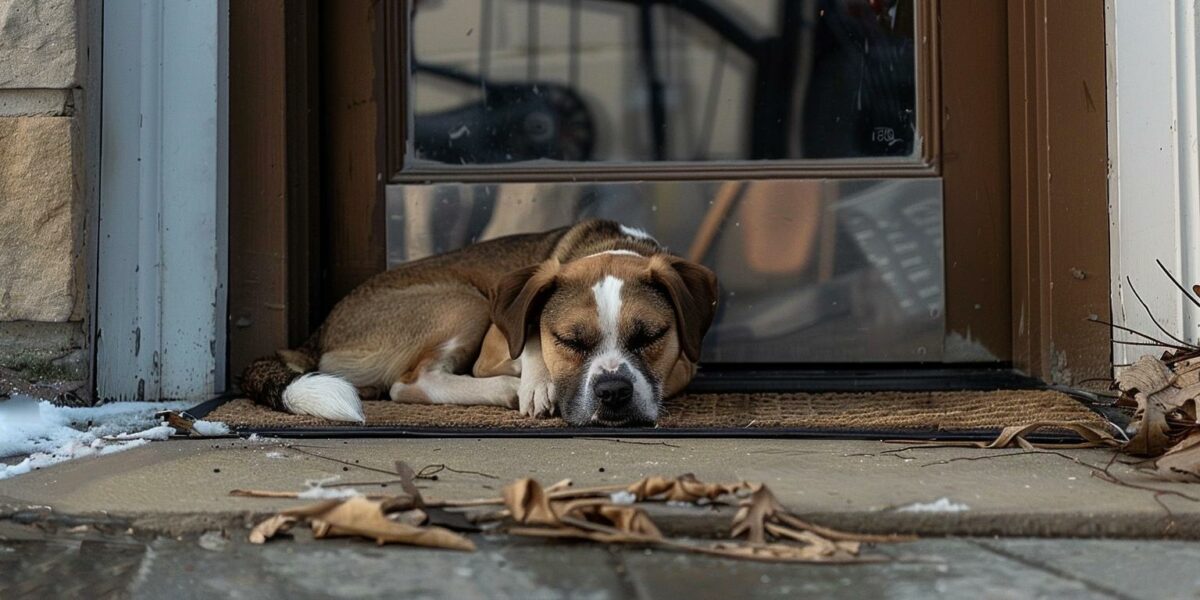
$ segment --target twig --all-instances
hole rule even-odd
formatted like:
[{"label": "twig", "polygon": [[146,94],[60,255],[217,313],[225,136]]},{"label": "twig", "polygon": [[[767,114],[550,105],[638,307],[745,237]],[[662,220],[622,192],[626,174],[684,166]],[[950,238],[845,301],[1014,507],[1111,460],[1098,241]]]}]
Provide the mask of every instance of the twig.
[{"label": "twig", "polygon": [[595,441],[600,441],[614,443],[618,443],[640,445],[659,445],[674,448],[681,448],[681,446],[661,441],[638,441],[610,438],[588,437],[582,437],[581,439]]},{"label": "twig", "polygon": [[1159,330],[1170,338],[1183,346],[1195,350],[1197,347],[1177,337],[1161,325],[1140,295],[1132,283],[1130,276],[1126,275],[1126,280],[1131,290],[1154,324]]},{"label": "twig", "polygon": [[[1179,346],[1174,344],[1168,343],[1133,329],[1112,323],[1093,316],[1088,316],[1087,321],[1108,326],[1115,329],[1127,332],[1157,343],[1160,346],[1179,350],[1188,351],[1193,349],[1189,346]],[[1130,366],[1127,364],[1123,365],[1113,365],[1116,366]]]},{"label": "twig", "polygon": [[1179,492],[1175,490],[1167,490],[1131,483],[1120,479],[1105,471],[1094,471],[1092,475],[1107,482],[1126,487],[1153,492],[1157,495],[1171,495],[1195,502],[1200,502],[1200,498]]},{"label": "twig", "polygon": [[262,490],[254,490],[234,489],[229,492],[229,496],[240,497],[269,498],[297,498],[299,492],[272,491]]},{"label": "twig", "polygon": [[1156,262],[1160,268],[1168,277],[1172,282],[1183,294],[1185,298],[1186,298],[1198,307],[1200,307],[1200,301],[1193,297],[1193,296],[1173,275],[1160,260],[1156,259]]},{"label": "twig", "polygon": [[348,482],[333,482],[324,484],[320,487],[329,488],[345,487],[366,486],[400,484],[404,481],[400,479],[392,479],[390,480],[370,481]]},{"label": "twig", "polygon": [[1154,342],[1129,341],[1123,340],[1112,340],[1112,343],[1120,345],[1148,347],[1165,347],[1179,349],[1175,346],[1164,346],[1160,343]]},{"label": "twig", "polygon": [[1113,465],[1118,462],[1118,455],[1115,451],[1109,461],[1102,470],[1093,470],[1091,475],[1101,480],[1117,485],[1125,487],[1153,492],[1153,498],[1167,513],[1169,517],[1173,514],[1170,510],[1161,500],[1161,496],[1166,495],[1172,495],[1196,502],[1200,502],[1200,499],[1174,490],[1166,490],[1135,484],[1122,480],[1111,473],[1110,470]]},{"label": "twig", "polygon": [[425,466],[416,473],[415,479],[431,479],[435,475],[443,470],[455,473],[462,474],[476,475],[490,479],[499,479],[498,476],[483,472],[468,470],[461,470],[450,467],[444,464],[431,464]]},{"label": "twig", "polygon": [[1094,470],[1100,470],[1101,468],[1064,453],[1052,450],[1024,450],[1020,451],[1002,454],[992,454],[981,456],[958,457],[922,464],[921,467],[944,464],[961,461],[974,461],[1026,455],[1041,454],[1058,456]]},{"label": "twig", "polygon": [[344,465],[390,475],[398,475],[395,472],[359,464],[332,457],[327,456],[305,450],[295,445],[288,445],[287,447],[303,454],[330,461]]}]

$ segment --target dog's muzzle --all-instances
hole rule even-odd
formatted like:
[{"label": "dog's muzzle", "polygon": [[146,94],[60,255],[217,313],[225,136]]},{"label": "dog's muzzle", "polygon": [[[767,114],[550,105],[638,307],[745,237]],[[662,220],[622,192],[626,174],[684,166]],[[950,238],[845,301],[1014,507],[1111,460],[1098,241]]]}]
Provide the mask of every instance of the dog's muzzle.
[{"label": "dog's muzzle", "polygon": [[622,362],[618,368],[613,370],[604,369],[592,378],[590,386],[594,411],[591,417],[591,423],[595,425],[611,426],[650,425],[656,418],[646,413],[643,406],[654,401],[649,398],[638,398],[637,376],[627,363]]},{"label": "dog's muzzle", "polygon": [[616,375],[606,375],[598,378],[594,385],[596,399],[600,411],[610,413],[623,413],[630,406],[633,396],[633,383],[629,379]]}]

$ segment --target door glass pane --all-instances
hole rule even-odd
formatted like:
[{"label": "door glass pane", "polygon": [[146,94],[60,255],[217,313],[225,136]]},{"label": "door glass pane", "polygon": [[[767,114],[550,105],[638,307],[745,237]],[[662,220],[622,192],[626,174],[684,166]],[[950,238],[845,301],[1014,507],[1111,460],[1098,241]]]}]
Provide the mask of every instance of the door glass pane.
[{"label": "door glass pane", "polygon": [[404,184],[387,186],[387,238],[389,267],[505,235],[544,231],[593,217],[612,219],[648,232],[675,254],[709,266],[718,276],[721,296],[717,316],[703,347],[704,363],[755,363],[937,362],[943,359],[944,311],[941,180],[912,178],[885,180],[785,180],[569,183],[466,183]]},{"label": "door glass pane", "polygon": [[536,161],[607,162],[686,161],[728,161],[873,157],[915,157],[920,151],[916,119],[915,0],[415,0],[410,3],[409,114],[407,165],[490,165]]}]

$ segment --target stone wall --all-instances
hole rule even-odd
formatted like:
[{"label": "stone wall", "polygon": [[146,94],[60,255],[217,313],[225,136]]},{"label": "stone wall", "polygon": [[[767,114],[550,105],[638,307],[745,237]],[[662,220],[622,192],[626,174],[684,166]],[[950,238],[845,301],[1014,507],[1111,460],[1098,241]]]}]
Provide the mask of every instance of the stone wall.
[{"label": "stone wall", "polygon": [[81,162],[84,153],[75,101],[82,94],[79,52],[79,7],[76,0],[0,0],[0,398],[15,388],[28,393],[32,388],[48,396],[82,391],[81,380],[87,379],[82,322],[86,319],[83,256],[85,206]]}]

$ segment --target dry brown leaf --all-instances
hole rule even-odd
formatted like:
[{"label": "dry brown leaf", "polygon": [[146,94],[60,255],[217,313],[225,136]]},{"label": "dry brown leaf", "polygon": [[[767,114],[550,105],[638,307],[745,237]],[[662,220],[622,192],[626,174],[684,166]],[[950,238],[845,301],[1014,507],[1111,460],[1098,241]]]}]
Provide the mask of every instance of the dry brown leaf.
[{"label": "dry brown leaf", "polygon": [[651,519],[640,509],[629,506],[616,506],[609,504],[584,504],[564,513],[556,526],[524,527],[510,527],[507,532],[517,535],[560,538],[585,539],[605,543],[661,544],[666,541]]},{"label": "dry brown leaf", "polygon": [[315,537],[358,536],[375,540],[378,544],[395,543],[470,551],[474,550],[474,544],[469,540],[451,531],[437,527],[418,527],[411,524],[390,519],[384,512],[382,502],[361,497],[353,497],[343,500],[330,500],[286,510],[258,524],[250,533],[251,543],[263,543],[278,533],[286,530],[300,520],[308,520]]},{"label": "dry brown leaf", "polygon": [[174,428],[177,432],[191,436],[194,435],[199,435],[194,428],[194,421],[174,411],[167,411],[161,416],[164,416],[167,424]]},{"label": "dry brown leaf", "polygon": [[1200,482],[1200,432],[1193,432],[1167,451],[1154,462],[1154,474],[1163,479],[1186,482]]},{"label": "dry brown leaf", "polygon": [[[651,477],[629,486],[607,486],[567,491],[562,483],[553,497],[535,480],[521,479],[504,488],[502,502],[508,508],[500,513],[511,519],[510,534],[531,536],[584,539],[607,543],[634,543],[725,557],[776,562],[844,563],[883,560],[887,557],[860,557],[861,542],[892,542],[910,538],[853,534],[813,525],[788,513],[767,487],[760,484],[705,484],[689,474],[675,478]],[[303,520],[308,522],[315,537],[362,536],[383,543],[394,542],[434,547],[474,550],[471,541],[441,527],[421,527],[416,524],[432,518],[428,509],[415,510],[413,498],[406,494],[402,502],[395,499],[380,501],[360,497],[328,501],[288,510],[259,524],[252,533],[252,541],[259,543]],[[747,541],[700,544],[665,537],[641,507],[614,504],[608,495],[616,491],[628,491],[640,499],[685,501],[712,500],[748,489],[752,493],[742,500],[733,524],[732,536],[746,536]],[[499,504],[499,500],[466,501],[470,505]]]},{"label": "dry brown leaf", "polygon": [[560,511],[564,518],[578,519],[612,528],[624,534],[631,534],[639,539],[652,538],[662,538],[661,532],[643,510],[632,506],[580,502],[566,505]]},{"label": "dry brown leaf", "polygon": [[827,563],[858,563],[879,562],[889,560],[886,556],[865,557],[839,552],[832,554],[823,554],[825,548],[808,545],[801,546],[781,543],[757,544],[719,542],[706,546],[693,548],[693,551],[722,557],[770,562]]},{"label": "dry brown leaf", "polygon": [[782,512],[775,515],[779,522],[794,530],[807,531],[831,540],[838,541],[861,543],[893,543],[917,540],[916,536],[900,534],[868,534],[842,531],[808,522],[789,513]]},{"label": "dry brown leaf", "polygon": [[568,478],[559,481],[549,486],[544,489],[545,493],[549,495],[569,488],[573,485],[573,481]]},{"label": "dry brown leaf", "polygon": [[340,499],[328,499],[312,504],[284,510],[279,513],[282,515],[291,516],[295,517],[306,518],[324,514],[344,501]]},{"label": "dry brown leaf", "polygon": [[1137,406],[1133,419],[1135,433],[1122,449],[1131,454],[1145,456],[1157,456],[1167,450],[1182,433],[1178,431],[1172,432],[1171,421],[1177,422],[1186,427],[1194,427],[1198,424],[1196,403],[1200,397],[1200,360],[1183,361],[1175,365],[1173,369],[1154,356],[1144,356],[1131,366],[1123,370],[1116,378],[1116,387],[1124,393],[1132,397]]},{"label": "dry brown leaf", "polygon": [[383,512],[381,503],[360,497],[351,497],[322,513],[312,516],[312,522],[327,525],[320,533],[314,530],[315,537],[327,537],[353,535],[374,539],[378,543],[400,543],[419,546],[473,551],[475,547],[471,541],[451,531],[438,527],[419,527],[390,520]]},{"label": "dry brown leaf", "polygon": [[707,484],[700,481],[691,473],[670,479],[658,476],[645,478],[629,487],[627,491],[635,496],[638,501],[657,500],[672,502],[695,502],[701,499],[714,500],[725,495],[731,495],[749,486],[743,482],[734,484]]},{"label": "dry brown leaf", "polygon": [[280,533],[285,532],[291,528],[299,519],[293,516],[279,514],[271,517],[261,522],[254,527],[249,535],[249,542],[255,544],[263,544],[268,540]]},{"label": "dry brown leaf", "polygon": [[552,508],[546,495],[538,482],[529,478],[524,478],[516,481],[504,487],[502,494],[505,504],[516,522],[523,525],[543,525],[554,526],[560,523],[558,516]]},{"label": "dry brown leaf", "polygon": [[1012,426],[1004,428],[995,440],[980,447],[991,449],[1009,448],[1014,444],[1028,450],[1036,449],[1046,445],[1029,442],[1025,437],[1043,429],[1069,430],[1080,436],[1084,441],[1077,444],[1053,444],[1055,448],[1074,447],[1080,448],[1119,445],[1123,442],[1119,441],[1108,431],[1091,425],[1080,423],[1045,421],[1019,426]]},{"label": "dry brown leaf", "polygon": [[742,501],[739,509],[734,518],[730,535],[735,538],[745,535],[748,541],[755,544],[762,544],[766,542],[766,522],[774,518],[777,513],[785,511],[782,506],[770,490],[764,485],[760,484],[754,487],[750,497]]},{"label": "dry brown leaf", "polygon": [[855,556],[860,550],[861,546],[860,542],[842,541],[835,541],[821,536],[811,531],[793,529],[770,523],[766,523],[766,530],[779,539],[788,539],[806,544],[811,546],[810,553],[820,556],[827,556],[844,555],[848,557]]},{"label": "dry brown leaf", "polygon": [[414,504],[419,507],[425,505],[419,490],[416,486],[414,481],[416,474],[412,468],[404,461],[396,461],[395,466],[396,473],[400,478],[400,484],[405,493],[412,497]]},{"label": "dry brown leaf", "polygon": [[741,501],[739,509],[734,518],[730,536],[735,538],[745,535],[747,541],[753,544],[768,543],[767,534],[794,539],[800,541],[806,539],[819,539],[840,544],[845,542],[844,550],[857,549],[859,543],[891,543],[912,540],[916,537],[895,534],[887,535],[866,534],[842,531],[810,523],[788,512],[765,484],[755,484],[751,496]]},{"label": "dry brown leaf", "polygon": [[535,527],[517,529],[531,535],[586,538],[609,543],[643,542],[662,538],[661,533],[645,513],[636,507],[614,505],[608,498],[590,498],[567,501],[551,502],[537,481],[523,478],[504,488],[503,495],[512,519],[520,525]]},{"label": "dry brown leaf", "polygon": [[[1115,437],[1108,431],[1088,424],[1069,422],[1046,421],[1003,428],[996,438],[990,441],[939,441],[917,440],[889,440],[890,443],[902,443],[907,445],[934,448],[967,448],[998,449],[1018,447],[1028,450],[1045,449],[1066,449],[1122,446],[1123,442]],[[1080,436],[1085,441],[1074,443],[1041,443],[1031,442],[1025,437],[1044,429],[1055,430],[1069,430]]]}]

